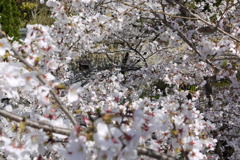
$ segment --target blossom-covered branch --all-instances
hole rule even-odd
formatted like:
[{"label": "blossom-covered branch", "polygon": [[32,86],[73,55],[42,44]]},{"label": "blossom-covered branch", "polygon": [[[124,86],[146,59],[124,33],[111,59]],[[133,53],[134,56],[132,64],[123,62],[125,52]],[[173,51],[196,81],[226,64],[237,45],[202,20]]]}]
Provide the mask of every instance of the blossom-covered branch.
[{"label": "blossom-covered branch", "polygon": [[50,124],[47,124],[39,122],[35,122],[28,119],[24,117],[19,116],[4,110],[0,110],[0,114],[1,116],[13,121],[20,122],[24,121],[26,125],[32,127],[36,129],[42,129],[47,132],[57,133],[60,134],[68,136],[70,135],[71,131],[72,130],[64,128],[48,125]]},{"label": "blossom-covered branch", "polygon": [[[52,88],[51,90],[50,88],[50,93],[51,93],[59,108],[63,111],[73,124],[73,125],[77,125],[78,124],[74,117],[73,116],[66,107],[61,101],[56,93],[56,91]],[[20,55],[16,49],[12,47],[11,50],[14,52],[15,56],[16,57],[31,70],[34,71],[36,71],[36,69],[30,64]],[[39,73],[39,70],[38,72],[37,70],[38,74],[36,76],[40,82],[44,85],[49,85],[43,77],[43,74]]]},{"label": "blossom-covered branch", "polygon": [[54,22],[52,26],[34,25],[27,25],[27,34],[25,39],[15,41],[10,37],[0,36],[0,104],[2,108],[0,112],[1,120],[0,153],[7,159],[32,160],[30,159],[102,160],[125,159],[130,160],[145,159],[180,159],[193,160],[216,159],[240,159],[239,119],[240,111],[239,101],[240,87],[240,69],[239,65],[240,49],[238,37],[240,33],[239,12],[240,5],[237,0],[227,1],[206,0],[191,1],[159,0],[102,0],[41,0],[42,5],[49,7],[50,14]]},{"label": "blossom-covered branch", "polygon": [[176,158],[174,158],[163,153],[160,153],[153,150],[142,148],[139,147],[138,150],[138,154],[141,155],[146,155],[146,156],[160,160],[176,160]]}]

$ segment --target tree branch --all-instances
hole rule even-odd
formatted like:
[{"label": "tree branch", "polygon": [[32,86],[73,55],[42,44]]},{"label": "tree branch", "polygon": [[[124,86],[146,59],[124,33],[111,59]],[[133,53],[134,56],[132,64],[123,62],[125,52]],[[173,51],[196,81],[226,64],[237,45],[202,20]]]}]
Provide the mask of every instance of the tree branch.
[{"label": "tree branch", "polygon": [[[42,129],[45,131],[60,134],[68,136],[70,135],[71,131],[70,129],[66,128],[57,127],[46,124],[40,124],[39,122],[35,122],[31,120],[27,119],[24,119],[23,117],[15,115],[15,114],[9,112],[4,110],[0,110],[0,114],[1,116],[17,122],[21,122],[21,121],[25,120],[26,125],[33,128],[38,129]],[[151,149],[147,149],[139,147],[138,148],[137,150],[139,155],[144,155],[149,157],[158,159],[159,160],[176,160],[176,158],[173,158],[173,157],[163,153],[160,153]]]},{"label": "tree branch", "polygon": [[39,122],[35,122],[31,120],[27,119],[24,119],[23,117],[15,115],[15,114],[8,112],[4,110],[0,110],[0,115],[6,118],[10,118],[9,119],[17,122],[21,122],[21,121],[25,120],[26,125],[31,127],[34,128],[39,129],[43,129],[45,131],[56,133],[68,136],[70,135],[71,131],[70,129],[58,127],[52,126],[48,124],[40,124]]},{"label": "tree branch", "polygon": [[139,155],[144,155],[149,157],[154,158],[158,160],[175,160],[177,159],[164,153],[160,153],[151,149],[149,149],[138,147],[138,148],[137,150]]},{"label": "tree branch", "polygon": [[188,11],[191,16],[196,17],[194,18],[208,25],[209,26],[214,28],[220,32],[228,36],[232,39],[238,42],[240,42],[240,39],[237,38],[226,32],[220,28],[216,26],[215,26],[206,20],[202,18],[198,15],[191,12],[187,7],[183,6],[183,5],[180,1],[176,0],[174,0],[175,2],[176,3],[180,6],[184,8],[184,9]]},{"label": "tree branch", "polygon": [[[162,19],[160,15],[156,13],[152,13],[161,20],[166,26],[172,30],[177,32],[177,34],[182,40],[188,44],[190,48],[193,48],[191,49],[201,57],[201,55],[199,51],[198,52],[197,48],[194,43],[193,43],[189,40],[188,39],[182,32],[176,29],[167,21]],[[218,70],[216,66],[211,63],[209,59],[206,59],[205,62],[212,67],[217,70]]]},{"label": "tree branch", "polygon": [[198,15],[191,12],[191,11],[181,4],[182,3],[176,0],[173,1],[178,4],[178,5],[182,7],[189,12],[190,15],[194,17],[188,17],[172,15],[167,13],[163,11],[157,11],[149,9],[145,9],[141,8],[138,6],[134,6],[121,1],[119,2],[122,3],[124,5],[134,8],[135,8],[141,11],[147,11],[147,12],[163,14],[164,16],[167,15],[171,17],[186,19],[191,20],[199,20],[211,27],[215,28],[220,32],[228,36],[232,39],[238,41],[236,42],[240,42],[240,39],[237,38],[226,32],[220,28],[216,26],[214,26],[209,22],[206,20],[205,20]]},{"label": "tree branch", "polygon": [[209,22],[205,20],[196,14],[194,14],[190,12],[191,15],[195,17],[199,20],[211,27],[215,28],[220,32],[226,35],[232,39],[238,42],[240,42],[240,39],[237,38],[226,32],[220,28],[216,26],[214,26]]}]

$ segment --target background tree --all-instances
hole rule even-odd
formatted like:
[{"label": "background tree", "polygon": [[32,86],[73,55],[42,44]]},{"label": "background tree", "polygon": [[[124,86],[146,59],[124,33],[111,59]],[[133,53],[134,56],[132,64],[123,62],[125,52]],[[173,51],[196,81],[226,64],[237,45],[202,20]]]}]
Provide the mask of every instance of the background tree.
[{"label": "background tree", "polygon": [[15,0],[1,0],[0,3],[0,13],[1,19],[0,17],[0,22],[2,26],[2,30],[6,32],[6,34],[10,36],[10,37],[14,37],[15,40],[19,39],[21,36],[19,32],[20,24],[20,13],[16,4]]},{"label": "background tree", "polygon": [[48,7],[44,4],[41,4],[39,0],[19,0],[17,1],[16,1],[19,7],[19,9],[21,13],[20,20],[21,18],[21,24],[20,24],[22,28],[25,28],[27,24],[38,24],[49,25],[53,24],[54,20],[51,18],[50,17],[50,11]]}]

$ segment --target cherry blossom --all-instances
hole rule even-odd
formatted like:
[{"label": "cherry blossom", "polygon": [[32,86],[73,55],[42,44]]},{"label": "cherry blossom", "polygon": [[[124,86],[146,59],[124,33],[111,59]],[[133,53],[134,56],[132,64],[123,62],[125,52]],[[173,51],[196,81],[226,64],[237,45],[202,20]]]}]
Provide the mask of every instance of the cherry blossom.
[{"label": "cherry blossom", "polygon": [[[27,26],[28,31],[26,39],[17,41],[5,36],[0,38],[0,96],[1,100],[0,121],[0,151],[4,158],[11,159],[101,159],[105,160],[118,159],[186,159],[192,160],[211,159],[239,159],[240,154],[239,137],[239,55],[240,51],[239,42],[240,25],[239,16],[239,4],[238,0],[226,1],[206,1],[146,0],[131,1],[127,0],[106,0],[102,1],[92,0],[40,0],[41,4],[46,4],[50,9],[54,24],[50,26],[44,26],[39,24]],[[87,64],[81,64],[85,59]]]},{"label": "cherry blossom", "polygon": [[7,39],[5,38],[1,38],[0,41],[0,54],[1,56],[5,55],[7,49],[8,50],[10,47],[10,45]]}]

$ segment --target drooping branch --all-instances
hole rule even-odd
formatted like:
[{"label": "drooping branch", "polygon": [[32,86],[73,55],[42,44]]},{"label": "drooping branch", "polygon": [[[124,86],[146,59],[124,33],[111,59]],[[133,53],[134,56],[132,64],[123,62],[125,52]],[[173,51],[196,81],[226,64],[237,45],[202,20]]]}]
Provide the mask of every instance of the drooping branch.
[{"label": "drooping branch", "polygon": [[24,120],[27,126],[29,126],[33,128],[39,129],[43,129],[44,131],[56,133],[64,135],[69,136],[71,132],[71,130],[67,128],[64,128],[52,126],[48,124],[38,123],[40,122],[35,122],[31,120],[27,119],[25,119],[22,117],[9,112],[4,110],[0,110],[0,114],[1,116],[17,122],[20,122]]}]

